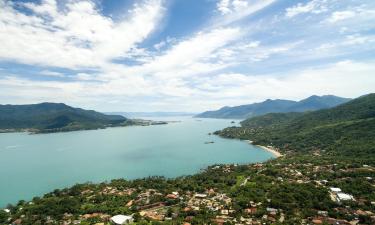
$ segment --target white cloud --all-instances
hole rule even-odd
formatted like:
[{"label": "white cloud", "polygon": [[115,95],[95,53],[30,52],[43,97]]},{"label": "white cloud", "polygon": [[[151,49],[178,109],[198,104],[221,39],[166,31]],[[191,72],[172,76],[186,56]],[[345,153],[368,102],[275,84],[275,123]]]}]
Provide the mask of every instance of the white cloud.
[{"label": "white cloud", "polygon": [[167,37],[166,39],[161,41],[158,43],[153,45],[154,48],[158,51],[159,51],[164,48],[168,46],[167,45],[173,44],[177,42],[176,38]]},{"label": "white cloud", "polygon": [[[126,12],[123,19],[116,21],[103,15],[91,1],[69,1],[64,10],[57,8],[55,0],[42,0],[43,4],[29,3],[25,5],[35,14],[24,14],[16,10],[9,1],[0,0],[0,43],[7,47],[0,48],[0,59],[19,62],[27,64],[47,66],[41,75],[56,77],[64,76],[48,66],[63,67],[72,69],[67,79],[40,81],[6,75],[8,70],[1,71],[0,86],[0,101],[10,103],[27,103],[45,101],[65,102],[69,104],[106,111],[123,110],[173,110],[200,111],[225,105],[235,105],[260,101],[266,98],[302,98],[312,94],[334,94],[353,97],[373,91],[375,70],[373,61],[366,63],[348,61],[317,68],[296,70],[294,64],[306,65],[310,62],[348,53],[357,53],[367,45],[370,50],[374,42],[374,36],[362,34],[360,30],[371,30],[370,18],[371,10],[363,6],[351,9],[357,13],[355,18],[338,20],[346,23],[329,23],[328,19],[333,15],[327,1],[312,0],[305,4],[299,4],[287,10],[287,17],[291,18],[304,13],[323,14],[317,18],[323,22],[307,26],[294,26],[293,21],[285,18],[274,20],[270,17],[262,17],[260,22],[246,20],[247,16],[254,14],[272,4],[276,0],[221,0],[218,4],[213,18],[199,31],[178,39],[165,37],[158,43],[148,46],[140,45],[160,24],[160,18],[165,12],[161,0],[146,0],[133,6],[133,10]],[[273,73],[264,75],[243,71],[258,71],[253,68],[262,68],[262,73]],[[114,63],[127,60],[133,62],[128,64]],[[346,8],[339,8],[337,12],[346,11]],[[338,32],[345,25],[345,32]],[[337,36],[333,34],[337,27]]]},{"label": "white cloud", "polygon": [[221,15],[218,19],[214,20],[213,26],[224,26],[240,20],[257,12],[265,8],[275,2],[277,0],[219,0],[217,4],[217,10]]},{"label": "white cloud", "polygon": [[373,49],[372,44],[373,43],[375,43],[375,35],[371,35],[351,34],[353,35],[348,35],[333,42],[329,42],[321,44],[321,45],[314,49],[317,51],[317,54],[322,54],[322,51],[334,51],[339,52],[340,50],[343,52],[349,48],[355,46],[353,47],[359,48],[364,46],[368,50]]},{"label": "white cloud", "polygon": [[231,1],[232,0],[221,0],[217,3],[217,7],[220,12],[224,15],[232,12],[231,7],[230,9]]},{"label": "white cloud", "polygon": [[255,48],[259,46],[260,45],[260,41],[254,41],[252,42],[251,42],[245,45],[244,47],[247,48]]},{"label": "white cloud", "polygon": [[77,80],[86,81],[94,81],[95,79],[95,75],[91,74],[83,73],[77,73],[75,77]]},{"label": "white cloud", "polygon": [[[364,63],[349,61],[342,61],[337,63],[318,68],[313,68],[275,76],[274,74],[264,75],[249,75],[233,73],[222,74],[214,77],[199,78],[200,89],[205,90],[204,97],[201,101],[201,105],[205,105],[204,101],[211,104],[216,102],[215,108],[219,108],[223,106],[223,101],[227,105],[238,105],[261,101],[268,98],[299,99],[307,97],[314,94],[322,95],[327,94],[333,94],[346,97],[357,97],[364,94],[375,92],[375,78],[373,74],[375,71],[375,64],[372,62]],[[213,105],[204,109],[212,109]],[[219,90],[221,95],[216,95]]]},{"label": "white cloud", "polygon": [[[193,69],[194,71],[194,65],[199,67],[198,63],[206,61],[210,55],[220,48],[223,47],[232,41],[237,40],[241,35],[240,29],[234,28],[226,28],[222,29],[217,29],[204,33],[198,33],[193,37],[187,40],[181,42],[176,45],[171,49],[161,56],[156,58],[153,62],[148,65],[143,66],[146,67],[151,67],[153,70],[158,69],[162,74],[160,75],[166,74],[166,70],[180,68],[183,70],[188,69],[188,70]],[[179,71],[170,71],[174,73]],[[205,66],[202,63],[201,66]]]},{"label": "white cloud", "polygon": [[39,73],[38,74],[46,76],[55,77],[61,77],[59,78],[65,77],[65,74],[53,71],[45,70],[44,70]]},{"label": "white cloud", "polygon": [[217,9],[220,11],[222,15],[224,15],[236,12],[241,11],[249,7],[249,1],[245,0],[220,0],[217,4]]},{"label": "white cloud", "polygon": [[[201,73],[205,73],[224,68],[228,65],[218,62],[210,62],[212,55],[232,42],[239,39],[242,35],[241,30],[237,28],[224,28],[220,29],[216,29],[204,32],[199,32],[188,39],[178,42],[168,50],[162,54],[155,57],[147,63],[137,66],[132,66],[130,67],[117,65],[117,68],[124,74],[132,74],[140,76],[145,75],[143,76],[154,77],[160,79],[166,79],[174,77],[178,77],[195,76]],[[113,72],[115,77],[119,77],[118,72]],[[107,68],[106,71],[114,69],[112,68]]]},{"label": "white cloud", "polygon": [[331,16],[328,20],[330,23],[335,23],[339,21],[348,19],[352,18],[356,16],[356,13],[353,11],[335,11],[337,12],[333,12]]},{"label": "white cloud", "polygon": [[68,1],[64,10],[58,10],[56,0],[43,0],[41,4],[29,3],[24,5],[35,13],[30,16],[15,10],[11,2],[0,0],[0,43],[7,48],[0,48],[0,59],[14,60],[23,63],[70,68],[89,67],[97,67],[117,57],[122,57],[139,43],[143,41],[155,28],[164,10],[160,0],[147,0],[140,4],[134,5],[133,9],[129,12],[124,20],[117,22],[108,17],[102,16],[96,7],[92,2],[87,0],[75,1]]},{"label": "white cloud", "polygon": [[327,22],[332,24],[339,23],[344,23],[361,25],[363,23],[369,22],[374,20],[375,18],[375,10],[371,9],[372,8],[366,5],[361,5],[361,6],[348,9],[339,11],[334,11],[327,20]]},{"label": "white cloud", "polygon": [[225,50],[232,53],[226,57],[229,58],[234,62],[238,64],[247,64],[254,63],[266,60],[276,55],[281,55],[285,54],[290,55],[293,50],[301,46],[305,42],[303,41],[287,42],[283,43],[263,45],[260,44],[260,41],[251,41],[247,43],[240,43],[242,42],[237,43],[229,48]]},{"label": "white cloud", "polygon": [[290,18],[302,14],[307,13],[311,13],[318,14],[324,12],[325,12],[328,10],[326,4],[326,3],[330,1],[324,0],[312,0],[307,3],[303,4],[304,3],[298,3],[297,5],[290,7],[286,9],[286,16]]},{"label": "white cloud", "polygon": [[[114,109],[126,110],[120,107],[128,106],[134,109],[155,110],[159,109],[172,110],[201,111],[221,107],[225,105],[236,105],[262,101],[267,98],[301,99],[314,94],[333,94],[346,97],[356,97],[368,93],[375,92],[375,65],[372,61],[364,63],[352,61],[343,61],[325,66],[278,74],[260,75],[233,73],[225,73],[216,75],[192,77],[189,81],[178,78],[172,78],[162,82],[146,80],[140,77],[132,77],[132,81],[123,79],[107,82],[71,82],[39,81],[10,77],[0,78],[0,89],[5,91],[0,92],[0,100],[5,103],[28,103],[46,101],[65,102],[72,105],[85,106],[90,104],[99,105],[99,110]],[[146,109],[143,101],[136,101],[141,96],[151,96],[155,98]],[[10,98],[13,102],[8,102]],[[193,81],[194,85],[190,86]]]}]

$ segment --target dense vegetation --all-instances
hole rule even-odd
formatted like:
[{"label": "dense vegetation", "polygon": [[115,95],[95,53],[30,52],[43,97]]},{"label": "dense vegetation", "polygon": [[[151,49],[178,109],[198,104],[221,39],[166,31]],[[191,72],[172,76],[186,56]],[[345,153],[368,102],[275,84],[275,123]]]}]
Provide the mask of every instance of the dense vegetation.
[{"label": "dense vegetation", "polygon": [[262,115],[269,113],[296,112],[303,112],[329,108],[339,105],[346,102],[351,99],[343,98],[331,95],[327,95],[325,96],[312,96],[308,98],[304,99],[300,101],[282,100],[278,99],[274,100],[267,100],[263,102],[246,105],[237,106],[233,107],[224,107],[218,110],[214,111],[209,111],[196,115],[196,117],[205,118],[227,118],[244,119]]},{"label": "dense vegetation", "polygon": [[107,115],[91,110],[85,110],[78,108],[74,108],[61,103],[40,103],[42,104],[22,105],[0,105],[0,130],[4,131],[21,130],[29,130],[35,132],[48,132],[65,131],[85,129],[92,129],[103,128],[109,126],[116,126],[127,122],[126,118],[122,116],[112,115]]},{"label": "dense vegetation", "polygon": [[241,123],[242,127],[234,127],[228,128],[215,133],[225,137],[245,139],[253,140],[255,144],[266,145],[271,145],[285,151],[291,150],[296,151],[320,150],[334,153],[338,153],[342,156],[355,154],[358,157],[367,157],[367,154],[375,154],[375,94],[371,94],[351,101],[331,109],[326,109],[313,112],[299,113],[270,114],[245,120]]}]

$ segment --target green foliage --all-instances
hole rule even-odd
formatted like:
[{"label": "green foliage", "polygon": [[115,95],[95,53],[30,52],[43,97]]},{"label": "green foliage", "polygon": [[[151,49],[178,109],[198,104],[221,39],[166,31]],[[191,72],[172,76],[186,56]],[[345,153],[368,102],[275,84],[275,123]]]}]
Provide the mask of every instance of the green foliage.
[{"label": "green foliage", "polygon": [[67,131],[85,129],[93,129],[102,128],[109,126],[117,125],[125,122],[126,118],[121,116],[111,115],[107,115],[94,111],[71,107],[64,104],[50,103],[40,103],[42,104],[26,105],[0,105],[0,129],[33,129],[37,132],[46,132]]},{"label": "green foliage", "polygon": [[271,199],[270,206],[276,208],[282,209],[291,214],[294,211],[298,209],[305,213],[313,209],[323,210],[327,210],[333,205],[329,197],[328,192],[324,187],[319,188],[311,184],[304,184],[290,183],[288,184],[283,184],[279,186],[273,187],[268,195]]},{"label": "green foliage", "polygon": [[334,153],[339,152],[341,156],[349,156],[354,155],[365,158],[369,156],[373,157],[375,152],[375,94],[371,94],[351,101],[331,109],[327,109],[313,112],[303,113],[270,114],[249,119],[242,122],[242,127],[231,127],[214,133],[224,137],[246,139],[254,141],[255,144],[266,145],[271,145],[279,148],[283,151],[289,150],[298,151],[321,150]]},{"label": "green foliage", "polygon": [[9,214],[2,210],[0,210],[0,224],[2,224],[6,222],[9,216]]}]

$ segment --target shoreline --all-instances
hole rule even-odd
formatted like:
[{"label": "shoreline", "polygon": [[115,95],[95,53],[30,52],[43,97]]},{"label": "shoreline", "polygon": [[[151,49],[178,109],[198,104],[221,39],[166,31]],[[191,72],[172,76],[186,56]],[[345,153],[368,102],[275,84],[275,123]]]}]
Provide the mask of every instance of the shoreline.
[{"label": "shoreline", "polygon": [[283,156],[280,152],[274,149],[270,146],[265,147],[267,146],[258,145],[254,145],[252,141],[248,140],[246,140],[248,143],[263,149],[263,150],[267,151],[271,153],[276,157],[274,158],[278,158]]},{"label": "shoreline", "polygon": [[277,158],[284,156],[278,151],[272,148],[264,146],[258,145],[254,145],[261,148],[271,153]]}]

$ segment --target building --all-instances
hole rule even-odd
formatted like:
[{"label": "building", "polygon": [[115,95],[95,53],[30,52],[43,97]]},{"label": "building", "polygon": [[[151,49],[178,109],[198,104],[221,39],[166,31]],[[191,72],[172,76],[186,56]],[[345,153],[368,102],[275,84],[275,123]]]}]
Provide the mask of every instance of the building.
[{"label": "building", "polygon": [[205,194],[200,194],[199,193],[195,194],[195,197],[198,198],[205,198],[208,196]]},{"label": "building", "polygon": [[351,195],[344,193],[337,193],[337,199],[339,202],[344,201],[350,201],[354,200],[354,197]]},{"label": "building", "polygon": [[336,193],[341,192],[341,189],[339,188],[331,187],[330,189],[331,191]]},{"label": "building", "polygon": [[110,221],[113,223],[119,225],[128,224],[133,223],[134,220],[132,214],[131,216],[123,215],[117,215],[112,217],[111,216]]},{"label": "building", "polygon": [[330,195],[332,200],[338,202],[336,203],[341,203],[343,201],[355,201],[354,197],[352,195],[341,192],[343,191],[339,188],[330,187],[331,192]]}]

